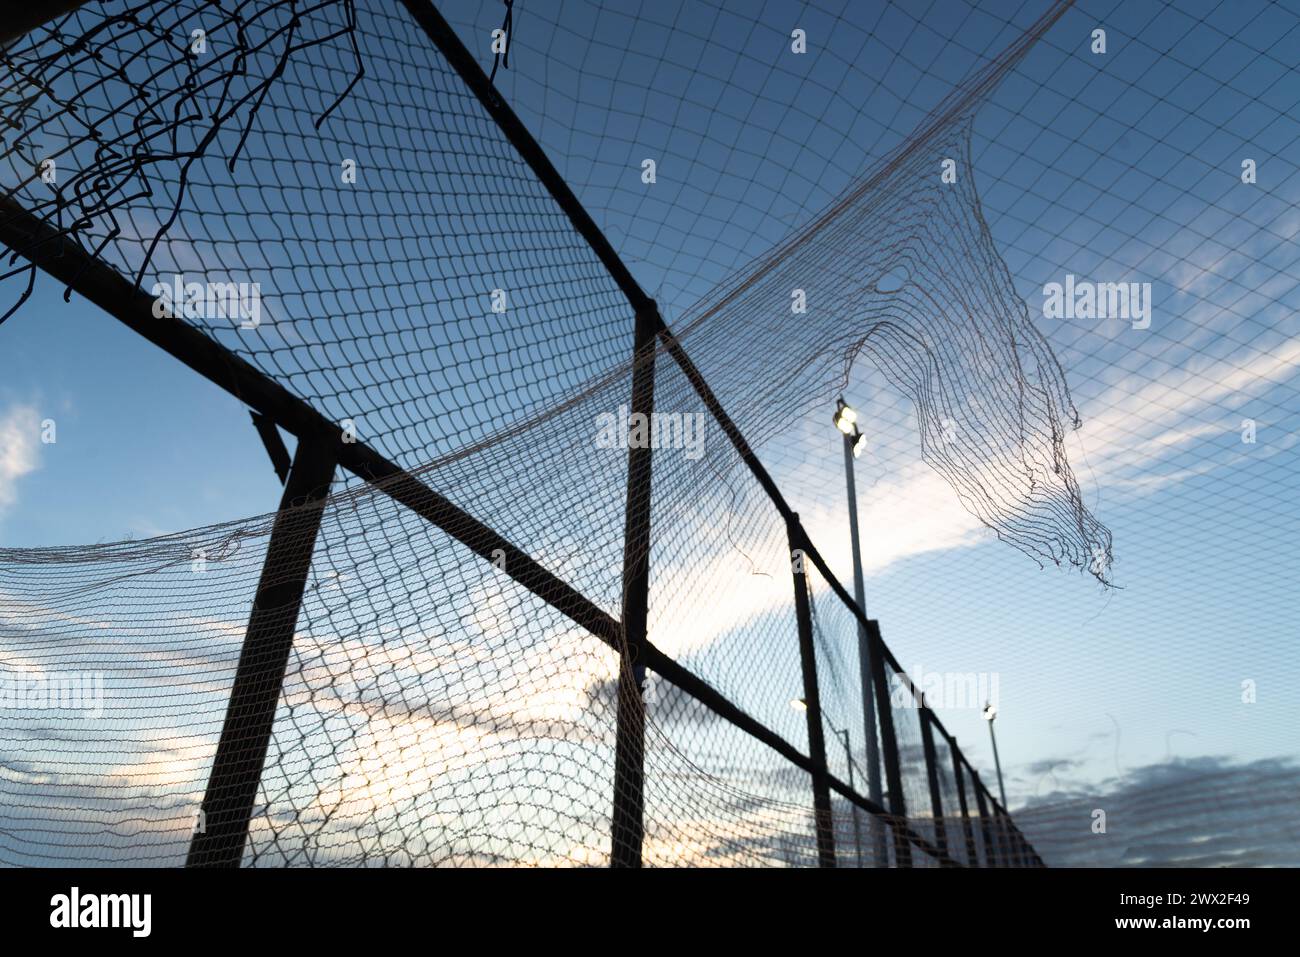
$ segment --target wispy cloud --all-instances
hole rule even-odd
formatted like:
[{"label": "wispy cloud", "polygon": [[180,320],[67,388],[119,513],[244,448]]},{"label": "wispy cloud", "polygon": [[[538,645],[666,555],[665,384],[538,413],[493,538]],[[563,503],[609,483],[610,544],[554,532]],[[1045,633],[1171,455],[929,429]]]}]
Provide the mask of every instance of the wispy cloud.
[{"label": "wispy cloud", "polygon": [[1117,383],[1084,409],[1084,425],[1079,439],[1088,454],[1094,478],[1104,487],[1125,487],[1144,493],[1216,467],[1235,464],[1238,456],[1217,456],[1202,469],[1161,472],[1161,462],[1185,450],[1194,443],[1219,439],[1240,429],[1241,416],[1230,416],[1230,410],[1300,373],[1300,338],[1292,339],[1271,352],[1245,362],[1235,357],[1203,361],[1196,366],[1171,372],[1134,390]]}]

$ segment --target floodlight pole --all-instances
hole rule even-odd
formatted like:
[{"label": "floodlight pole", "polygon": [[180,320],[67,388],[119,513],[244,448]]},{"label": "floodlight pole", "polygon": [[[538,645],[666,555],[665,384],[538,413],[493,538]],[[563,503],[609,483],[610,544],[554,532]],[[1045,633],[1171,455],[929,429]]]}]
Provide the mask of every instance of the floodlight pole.
[{"label": "floodlight pole", "polygon": [[[866,759],[868,783],[868,797],[878,805],[883,804],[875,702],[873,686],[873,652],[863,620],[857,622],[860,674],[860,682],[862,689],[864,734],[866,743]],[[854,465],[854,447],[857,436],[843,433],[843,444],[854,577],[854,595],[857,607],[866,613],[864,575],[861,558]],[[874,827],[876,835],[876,867],[888,866],[884,831]]]},{"label": "floodlight pole", "polygon": [[996,737],[994,729],[994,723],[996,719],[996,713],[987,719],[989,728],[998,780],[1001,800],[1003,808],[1008,807],[1007,803],[999,754],[996,741]]}]

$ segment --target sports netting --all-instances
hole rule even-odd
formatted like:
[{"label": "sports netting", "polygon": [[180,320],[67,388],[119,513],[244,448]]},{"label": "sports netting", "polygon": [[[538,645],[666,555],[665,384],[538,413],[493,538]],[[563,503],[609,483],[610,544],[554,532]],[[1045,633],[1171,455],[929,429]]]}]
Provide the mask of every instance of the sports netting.
[{"label": "sports netting", "polygon": [[[602,421],[629,404],[633,315],[623,291],[462,77],[398,2],[110,3],[82,9],[11,42],[2,54],[17,98],[6,106],[5,216],[24,212],[60,237],[14,250],[3,286],[18,309],[38,268],[69,242],[151,294],[174,281],[257,286],[259,317],[177,305],[170,311],[500,534],[617,622],[624,606],[624,550],[649,553],[649,637],[656,647],[800,754],[811,751],[803,715],[789,704],[802,686],[786,520],[663,344],[655,360],[654,409],[685,428],[701,422],[700,446],[655,450],[649,539],[626,542],[627,449],[598,441]],[[609,858],[620,649],[374,485],[340,470],[322,516],[243,862],[252,865],[605,864]],[[988,228],[973,177],[939,178],[944,159],[970,169],[974,117],[1069,5],[1052,5],[1009,27],[899,140],[785,236],[699,267],[707,286],[664,311],[676,338],[753,449],[765,458],[864,361],[913,404],[922,457],[981,525],[1041,563],[1071,565],[1108,582],[1111,537],[1085,504],[1066,452],[1078,417],[1057,358],[1032,323]],[[47,673],[102,675],[105,712],[95,718],[6,711],[0,724],[5,793],[0,858],[6,863],[181,863],[194,830],[275,514],[135,543],[0,551],[3,666],[12,681]],[[817,864],[812,774],[652,669],[645,690],[645,864]],[[810,571],[827,774],[867,796],[859,619],[819,572]],[[895,834],[910,831],[912,864],[938,863],[919,706],[893,709],[905,820],[831,794],[837,864],[898,864]],[[1026,861],[1015,832],[981,783],[964,780],[978,865]],[[620,251],[652,246],[690,257],[668,224],[651,233],[652,205],[625,231],[609,222]],[[948,821],[957,802],[949,740],[936,739],[947,842],[957,862],[968,863]],[[498,77],[503,85],[526,65],[519,50]],[[807,311],[791,311],[793,289],[806,292]]]}]

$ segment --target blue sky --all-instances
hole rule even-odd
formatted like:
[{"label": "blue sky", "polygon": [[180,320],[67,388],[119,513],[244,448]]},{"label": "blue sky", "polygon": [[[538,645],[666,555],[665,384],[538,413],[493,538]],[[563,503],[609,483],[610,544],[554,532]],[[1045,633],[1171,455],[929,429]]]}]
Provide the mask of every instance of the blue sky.
[{"label": "blue sky", "polygon": [[[858,464],[869,608],[904,667],[1000,675],[999,741],[1012,806],[1058,791],[1105,792],[1142,767],[1178,759],[1294,757],[1300,659],[1293,653],[1300,500],[1296,493],[1297,335],[1300,175],[1296,174],[1295,67],[1276,62],[1296,17],[1260,7],[1250,12],[1098,3],[1071,10],[974,116],[973,172],[991,233],[1033,321],[1060,357],[1085,425],[1068,446],[1088,507],[1114,533],[1117,589],[1107,591],[1074,570],[1043,568],[968,524],[951,494],[923,471],[910,404],[863,362],[854,367],[845,394],[862,409],[872,448]],[[558,12],[516,4],[517,48],[497,81],[672,322],[722,279],[808,220],[911,130],[947,90],[1034,19],[1042,5],[1024,4],[992,17],[956,3],[872,8],[837,21],[833,11],[769,2],[741,15],[706,4],[667,4],[635,25],[614,2]],[[31,303],[0,327],[0,433],[12,437],[0,470],[0,542],[7,547],[83,544],[149,537],[273,510],[280,488],[243,407],[111,319],[41,276]],[[838,504],[843,494],[830,396],[760,451],[845,583],[851,580]],[[1042,318],[1041,287],[1070,273],[1103,281],[1151,281],[1157,291],[1153,329]],[[988,783],[993,781],[986,726],[972,710],[940,712]],[[487,32],[500,21],[498,6],[455,3],[445,13],[486,65]],[[1102,60],[1088,53],[1087,36],[1099,22],[1107,27],[1112,51]],[[791,27],[809,30],[807,59],[785,57]],[[1239,183],[1240,157],[1258,157],[1262,189]],[[659,182],[649,191],[638,179],[643,156],[659,159]],[[1258,443],[1240,443],[1244,417],[1258,421]],[[57,421],[57,443],[39,443],[40,421]],[[1243,679],[1258,682],[1258,703],[1240,702]]]},{"label": "blue sky", "polygon": [[[3,326],[4,385],[0,389],[8,416],[17,416],[29,436],[36,427],[35,470],[13,481],[15,500],[2,517],[4,538],[7,544],[62,545],[147,537],[276,508],[280,486],[242,405],[83,300],[64,305],[60,287],[42,276],[31,304]],[[39,424],[53,418],[57,430],[54,444],[41,444]]]}]

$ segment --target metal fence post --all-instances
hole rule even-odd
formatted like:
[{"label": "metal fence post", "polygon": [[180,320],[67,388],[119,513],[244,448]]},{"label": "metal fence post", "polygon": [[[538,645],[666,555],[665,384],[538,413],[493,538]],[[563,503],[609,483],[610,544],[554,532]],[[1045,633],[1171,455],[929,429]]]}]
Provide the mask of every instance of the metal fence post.
[{"label": "metal fence post", "polygon": [[[850,811],[853,828],[855,855],[855,862],[857,867],[862,868],[862,850],[861,831],[857,804],[850,804]],[[856,793],[856,787],[854,779],[854,766],[848,729],[843,729],[840,733],[842,734],[846,757],[847,783],[850,789]]]},{"label": "metal fence post", "polygon": [[337,460],[336,448],[328,443],[303,439],[299,442],[275,518],[212,769],[186,862],[189,867],[239,867],[247,840],[251,814],[265,760],[318,531]]},{"label": "metal fence post", "polygon": [[[643,697],[648,622],[652,457],[651,442],[634,445],[629,434],[628,470],[623,571],[622,633],[617,698],[617,723],[610,863],[612,867],[642,867],[644,832],[644,751],[645,705]],[[635,324],[630,416],[653,414],[654,370],[657,323],[645,309],[636,314]]]},{"label": "metal fence post", "polygon": [[1041,868],[1046,867],[1045,863],[1018,826],[1008,814],[1008,824],[1015,836],[1019,852],[1022,856],[1022,862],[1020,866]]},{"label": "metal fence post", "polygon": [[989,812],[990,800],[986,800],[985,788],[977,773],[972,768],[971,773],[973,780],[984,843],[986,860],[986,867],[997,867],[1001,865],[1001,857],[995,837],[994,830],[990,825]]},{"label": "metal fence post", "polygon": [[961,756],[955,738],[949,738],[949,744],[960,809],[962,830],[969,864],[973,867],[980,867],[973,829],[970,820],[969,808],[965,784],[965,774],[963,769]]},{"label": "metal fence post", "polygon": [[880,735],[888,788],[888,806],[894,825],[896,865],[900,867],[912,867],[911,847],[905,832],[907,820],[898,749],[892,710],[889,684],[886,677],[882,638],[877,619],[868,619],[868,637],[872,644],[871,662],[879,722]]},{"label": "metal fence post", "polygon": [[804,537],[797,515],[793,515],[787,527],[794,588],[801,664],[810,754],[814,768],[812,776],[815,825],[820,867],[836,867],[836,861],[827,766],[811,615],[805,570]]},{"label": "metal fence post", "polygon": [[1001,836],[1007,867],[1017,867],[1022,866],[1017,834],[1015,832],[1009,815],[1004,810],[1000,805],[995,810],[995,816]]},{"label": "metal fence post", "polygon": [[929,710],[922,699],[920,712],[923,747],[927,773],[927,778],[931,801],[934,826],[935,843],[939,851],[946,855],[949,851],[943,815],[944,811],[939,780],[938,758],[934,742],[933,729]]},{"label": "metal fence post", "polygon": [[1009,815],[1003,808],[999,807],[997,817],[1004,839],[1008,860],[1008,867],[1025,867],[1025,856],[1020,836]]}]

